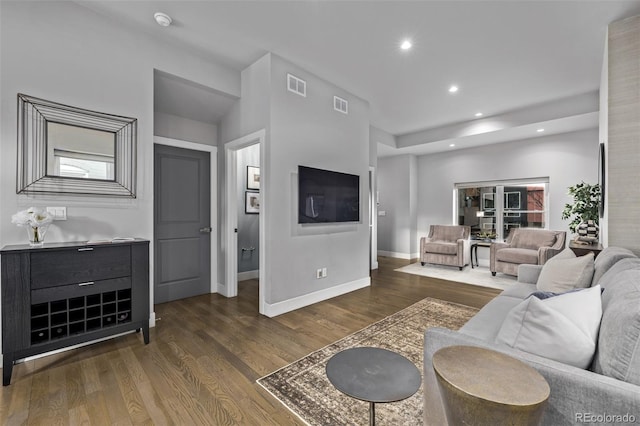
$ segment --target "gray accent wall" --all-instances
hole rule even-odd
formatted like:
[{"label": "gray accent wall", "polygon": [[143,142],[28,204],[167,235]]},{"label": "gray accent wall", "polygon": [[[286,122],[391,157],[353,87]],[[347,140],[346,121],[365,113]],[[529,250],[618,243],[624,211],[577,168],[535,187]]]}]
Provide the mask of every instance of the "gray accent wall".
[{"label": "gray accent wall", "polygon": [[[224,143],[264,128],[266,132],[261,171],[262,187],[262,205],[266,223],[265,236],[265,300],[269,305],[358,282],[369,281],[368,175],[370,158],[369,149],[369,107],[368,103],[313,74],[273,54],[268,54],[242,72],[242,95],[239,104],[220,124],[220,140]],[[297,220],[297,165],[302,165],[360,175],[360,219],[359,223],[321,225],[298,225]],[[307,96],[303,97],[287,91],[287,73],[291,73],[307,82]],[[333,95],[339,96],[349,101],[349,115],[333,111]],[[327,278],[316,279],[316,269],[327,268]]]},{"label": "gray accent wall", "polygon": [[640,184],[640,169],[638,165],[640,161],[640,93],[638,89],[640,82],[640,15],[616,22],[609,26],[608,40],[608,184],[606,193],[608,210],[607,220],[608,224],[608,245],[626,247],[640,255]]},{"label": "gray accent wall", "polygon": [[481,147],[422,156],[418,160],[418,179],[419,183],[418,206],[418,238],[428,234],[429,226],[433,224],[453,224],[453,190],[456,183],[543,177],[549,177],[549,206],[550,212],[549,229],[567,231],[569,237],[568,221],[561,220],[561,212],[565,204],[571,200],[567,193],[567,187],[583,181],[593,183],[597,183],[598,143],[598,129],[584,131],[492,145]]},{"label": "gray accent wall", "polygon": [[379,196],[378,215],[378,254],[409,259],[418,251],[415,241],[417,235],[418,195],[417,179],[418,175],[417,164],[417,158],[412,155],[402,155],[393,157],[386,157],[378,159],[378,192]]},{"label": "gray accent wall", "polygon": [[[247,166],[260,166],[260,146],[256,144],[242,149],[237,152],[238,168],[237,182],[238,228],[238,272],[254,271],[259,270],[259,215],[245,213],[245,196],[247,191],[252,192],[257,192],[253,190],[247,190]],[[255,249],[242,251],[242,248]]]},{"label": "gray accent wall", "polygon": [[217,146],[217,126],[214,124],[206,123],[177,116],[170,114],[154,111],[154,135],[169,138],[198,143]]}]

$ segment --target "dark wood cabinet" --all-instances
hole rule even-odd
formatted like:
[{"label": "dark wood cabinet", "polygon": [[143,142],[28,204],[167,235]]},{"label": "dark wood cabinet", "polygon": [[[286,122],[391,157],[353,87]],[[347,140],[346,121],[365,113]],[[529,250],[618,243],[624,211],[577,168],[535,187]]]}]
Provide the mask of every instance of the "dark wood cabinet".
[{"label": "dark wood cabinet", "polygon": [[142,331],[145,344],[149,342],[149,244],[148,240],[137,240],[99,245],[89,245],[85,243],[53,243],[40,248],[33,248],[23,245],[7,246],[0,250],[1,272],[2,314],[3,386],[10,383],[13,364],[17,360],[133,330]]}]

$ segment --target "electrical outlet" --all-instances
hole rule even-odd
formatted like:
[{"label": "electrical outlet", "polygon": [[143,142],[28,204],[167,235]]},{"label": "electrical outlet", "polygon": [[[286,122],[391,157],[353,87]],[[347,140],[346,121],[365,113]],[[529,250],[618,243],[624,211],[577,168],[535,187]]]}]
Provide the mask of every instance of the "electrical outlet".
[{"label": "electrical outlet", "polygon": [[322,274],[322,269],[317,269],[316,274],[316,279],[319,279],[323,277]]},{"label": "electrical outlet", "polygon": [[327,268],[325,267],[323,268],[322,269],[322,277],[325,278],[327,277]]}]

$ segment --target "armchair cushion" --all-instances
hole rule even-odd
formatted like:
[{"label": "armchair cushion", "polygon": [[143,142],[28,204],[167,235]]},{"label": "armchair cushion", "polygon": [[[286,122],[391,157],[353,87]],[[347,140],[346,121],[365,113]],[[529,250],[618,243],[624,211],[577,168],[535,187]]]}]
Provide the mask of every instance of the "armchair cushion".
[{"label": "armchair cushion", "polygon": [[510,246],[514,247],[533,250],[537,250],[541,247],[548,247],[553,246],[556,241],[556,232],[543,230],[537,230],[532,232],[515,232],[511,241]]},{"label": "armchair cushion", "polygon": [[453,243],[441,241],[433,241],[426,244],[425,243],[424,250],[426,253],[445,254],[452,255],[456,255],[458,250],[457,243]]},{"label": "armchair cushion", "polygon": [[523,263],[538,264],[538,254],[537,250],[528,249],[520,248],[504,248],[496,251],[496,259],[499,261],[511,263]]}]

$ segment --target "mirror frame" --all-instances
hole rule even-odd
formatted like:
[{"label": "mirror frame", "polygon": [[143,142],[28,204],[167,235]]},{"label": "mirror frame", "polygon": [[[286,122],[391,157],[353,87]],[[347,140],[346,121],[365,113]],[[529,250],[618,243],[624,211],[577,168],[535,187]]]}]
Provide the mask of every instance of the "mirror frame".
[{"label": "mirror frame", "polygon": [[[137,130],[137,119],[83,109],[62,104],[18,93],[18,113],[17,194],[68,194],[136,198]],[[113,180],[103,180],[47,175],[47,123],[52,122],[113,133],[115,137],[115,171]]]}]

